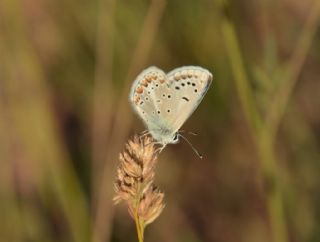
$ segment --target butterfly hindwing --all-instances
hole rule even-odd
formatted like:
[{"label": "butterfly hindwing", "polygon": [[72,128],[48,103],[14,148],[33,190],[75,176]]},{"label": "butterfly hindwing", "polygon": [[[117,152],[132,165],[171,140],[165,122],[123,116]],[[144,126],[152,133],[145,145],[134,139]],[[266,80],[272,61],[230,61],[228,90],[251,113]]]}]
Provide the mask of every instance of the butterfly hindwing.
[{"label": "butterfly hindwing", "polygon": [[159,124],[158,124],[157,120],[159,120],[159,115],[155,96],[155,92],[161,85],[166,85],[167,81],[166,75],[163,71],[156,67],[149,67],[138,75],[136,79],[133,84],[129,98],[134,110],[136,111],[145,124],[149,130],[154,129],[158,129]]}]

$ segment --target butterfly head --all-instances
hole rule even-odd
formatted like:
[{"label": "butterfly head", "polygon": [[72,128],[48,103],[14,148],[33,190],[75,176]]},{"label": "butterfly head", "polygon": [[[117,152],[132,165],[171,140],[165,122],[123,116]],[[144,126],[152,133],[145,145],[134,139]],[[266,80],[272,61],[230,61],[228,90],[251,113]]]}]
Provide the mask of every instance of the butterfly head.
[{"label": "butterfly head", "polygon": [[[160,144],[163,146],[161,150],[168,144],[175,144],[179,142],[180,141],[180,137],[188,143],[192,149],[197,155],[200,159],[202,159],[202,155],[197,151],[188,139],[180,133],[184,131],[178,131],[170,135],[165,135],[167,136],[161,135],[163,136],[157,136],[156,134],[152,134],[152,131],[151,133],[152,135],[158,142]],[[190,133],[193,134],[195,133]]]},{"label": "butterfly head", "polygon": [[169,130],[163,129],[161,129],[159,133],[159,130],[155,131],[156,130],[151,130],[150,133],[155,140],[159,143],[163,145],[171,144],[175,144],[179,142],[179,138],[180,136],[179,132],[174,132],[176,133],[169,132]]},{"label": "butterfly head", "polygon": [[174,144],[175,144],[179,142],[179,134],[180,133],[176,132],[173,137],[172,141],[169,143]]}]

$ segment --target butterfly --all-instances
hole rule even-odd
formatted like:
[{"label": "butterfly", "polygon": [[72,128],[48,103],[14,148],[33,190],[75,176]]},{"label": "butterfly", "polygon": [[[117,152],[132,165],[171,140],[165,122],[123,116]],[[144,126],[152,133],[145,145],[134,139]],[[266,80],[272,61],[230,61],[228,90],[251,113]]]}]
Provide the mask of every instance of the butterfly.
[{"label": "butterfly", "polygon": [[180,137],[179,130],[184,123],[188,119],[198,106],[202,100],[210,86],[212,81],[212,74],[207,70],[201,67],[195,66],[184,66],[173,70],[167,74],[159,68],[153,66],[146,69],[139,74],[132,85],[129,100],[134,110],[143,121],[148,130],[148,132],[163,148],[168,144],[174,144],[178,142]]}]

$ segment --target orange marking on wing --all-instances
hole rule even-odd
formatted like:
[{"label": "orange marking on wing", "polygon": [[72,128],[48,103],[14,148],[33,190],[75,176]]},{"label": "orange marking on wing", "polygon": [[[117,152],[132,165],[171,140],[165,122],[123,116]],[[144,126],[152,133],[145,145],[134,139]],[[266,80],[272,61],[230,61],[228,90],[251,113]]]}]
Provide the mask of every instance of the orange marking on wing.
[{"label": "orange marking on wing", "polygon": [[139,86],[136,88],[136,92],[139,94],[143,93],[143,87],[142,86]]},{"label": "orange marking on wing", "polygon": [[148,86],[148,81],[145,79],[144,79],[140,81],[140,85],[141,84],[146,87]]},{"label": "orange marking on wing", "polygon": [[180,73],[178,72],[174,74],[174,79],[177,81],[179,81],[180,77]]},{"label": "orange marking on wing", "polygon": [[187,74],[187,70],[183,70],[181,73],[182,78],[185,79],[186,78],[188,73]]},{"label": "orange marking on wing", "polygon": [[157,79],[156,73],[155,75],[153,72],[152,77],[152,79],[155,80]]},{"label": "orange marking on wing", "polygon": [[145,78],[147,81],[148,82],[150,83],[152,81],[152,77],[149,75],[148,74]]},{"label": "orange marking on wing", "polygon": [[198,78],[200,76],[201,72],[198,70],[197,69],[194,73],[195,78]]},{"label": "orange marking on wing", "polygon": [[137,105],[140,100],[140,97],[135,97],[134,102],[136,105]]}]

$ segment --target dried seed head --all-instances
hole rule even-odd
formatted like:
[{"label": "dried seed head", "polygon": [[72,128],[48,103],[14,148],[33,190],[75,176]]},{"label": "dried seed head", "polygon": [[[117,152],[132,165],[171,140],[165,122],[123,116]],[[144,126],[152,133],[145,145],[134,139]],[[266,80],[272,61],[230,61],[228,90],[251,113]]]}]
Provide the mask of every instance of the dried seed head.
[{"label": "dried seed head", "polygon": [[137,216],[143,221],[146,226],[157,218],[163,210],[164,206],[163,200],[164,194],[159,191],[153,184],[154,178],[154,171],[157,160],[157,155],[156,148],[151,138],[146,136],[143,139],[136,136],[131,140],[129,140],[125,147],[125,150],[119,155],[120,164],[117,170],[117,178],[114,185],[116,194],[114,198],[115,205],[116,204],[123,200],[127,201],[129,214],[133,217]]},{"label": "dried seed head", "polygon": [[152,184],[154,176],[154,168],[157,158],[155,147],[150,137],[145,137],[141,139],[136,136],[127,143],[124,152],[119,155],[120,164],[117,171],[117,179],[115,185],[115,190],[117,194],[114,200],[118,202],[121,200],[135,199],[135,198],[139,192],[139,189],[145,190]]},{"label": "dried seed head", "polygon": [[163,202],[164,194],[157,189],[159,188],[154,187],[150,187],[144,195],[144,197],[142,198],[138,207],[138,213],[139,217],[143,219],[146,225],[152,223],[161,213],[165,206]]}]

